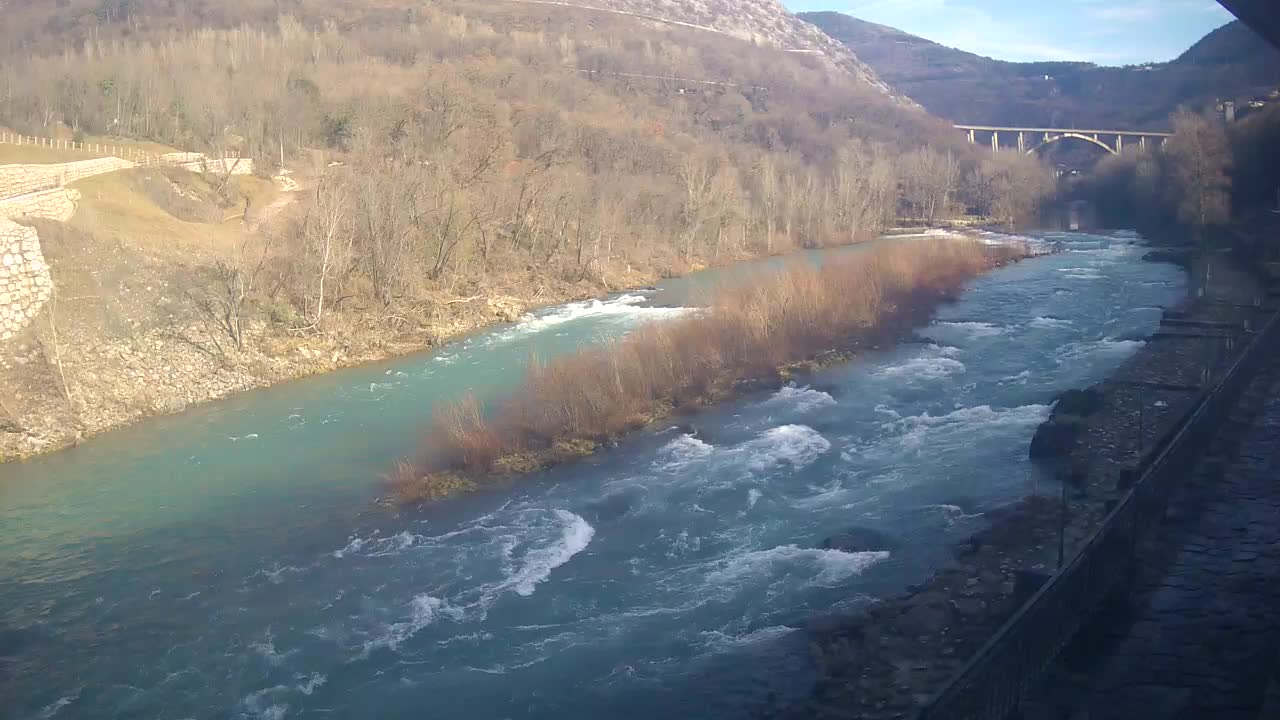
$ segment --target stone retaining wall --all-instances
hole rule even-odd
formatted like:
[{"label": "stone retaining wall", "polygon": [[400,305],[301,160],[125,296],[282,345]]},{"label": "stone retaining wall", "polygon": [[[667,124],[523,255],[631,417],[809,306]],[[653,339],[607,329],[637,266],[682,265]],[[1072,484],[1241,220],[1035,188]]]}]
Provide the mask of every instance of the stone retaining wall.
[{"label": "stone retaining wall", "polygon": [[168,155],[162,157],[162,161],[175,167],[193,172],[209,172],[221,174],[240,175],[251,175],[254,171],[254,164],[252,159],[244,158],[228,158],[220,159],[208,158],[198,153],[182,153],[176,155],[194,156],[194,159],[184,160],[171,160]]},{"label": "stone retaining wall", "polygon": [[28,164],[0,166],[0,198],[6,198],[28,194],[57,187],[89,177],[124,169],[135,167],[134,163],[119,158],[109,157],[58,164]]},{"label": "stone retaining wall", "polygon": [[36,231],[0,217],[0,341],[6,341],[12,338],[30,323],[48,300],[52,291],[52,282],[48,267],[42,255]]},{"label": "stone retaining wall", "polygon": [[[35,230],[12,222],[18,218],[39,218],[65,222],[73,217],[80,195],[78,191],[66,188],[67,184],[89,177],[136,167],[135,163],[114,156],[60,164],[25,164],[0,166],[0,341],[8,341],[28,326],[51,296],[52,280]],[[159,163],[197,172],[216,172],[240,175],[253,173],[253,160],[236,158],[210,159],[198,153],[176,153],[159,159]]]},{"label": "stone retaining wall", "polygon": [[14,219],[26,217],[47,219],[63,222],[70,220],[75,211],[80,194],[77,190],[65,188],[53,189],[0,200],[0,219]]}]

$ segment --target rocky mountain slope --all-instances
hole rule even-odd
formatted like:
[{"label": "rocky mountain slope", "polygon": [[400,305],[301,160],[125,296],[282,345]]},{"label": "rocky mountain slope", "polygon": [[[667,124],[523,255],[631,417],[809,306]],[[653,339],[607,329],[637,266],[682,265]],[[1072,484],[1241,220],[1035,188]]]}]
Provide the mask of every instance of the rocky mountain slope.
[{"label": "rocky mountain slope", "polygon": [[[994,215],[1025,204],[1026,177],[1048,174],[968,146],[946,123],[893,96],[853,54],[769,0],[746,0],[729,7],[647,0],[437,0],[427,5],[404,0],[259,0],[66,0],[12,6],[0,29],[0,128],[45,139],[38,145],[0,145],[0,163],[63,163],[66,143],[139,143],[254,159],[263,174],[242,191],[214,173],[165,175],[141,168],[73,183],[82,200],[69,220],[36,222],[57,298],[0,349],[0,459],[45,451],[133,420],[286,378],[434,345],[486,323],[514,320],[527,308],[597,296],[700,268],[802,248],[858,242],[892,221],[899,208],[936,207],[924,193],[902,194],[897,170],[947,159],[959,177],[988,179],[951,198],[958,211]],[[266,178],[282,165],[296,185],[276,188]],[[300,189],[283,209],[277,193]]]},{"label": "rocky mountain slope", "polygon": [[834,40],[820,29],[791,13],[777,0],[637,0],[585,0],[584,5],[677,22],[720,32],[761,45],[767,45],[798,53],[818,55],[844,71],[888,94],[892,94],[891,88],[847,46]]},{"label": "rocky mountain slope", "polygon": [[1096,126],[1120,129],[1165,127],[1167,116],[1180,107],[1205,108],[1225,99],[1248,100],[1265,97],[1280,84],[1280,53],[1239,22],[1233,22],[1209,34],[1180,57],[1169,62],[1119,68],[1080,63],[1014,63],[995,60],[951,48],[890,28],[837,13],[803,13],[799,16],[842,42],[892,86],[917,101],[931,112],[958,122],[1015,125]]}]

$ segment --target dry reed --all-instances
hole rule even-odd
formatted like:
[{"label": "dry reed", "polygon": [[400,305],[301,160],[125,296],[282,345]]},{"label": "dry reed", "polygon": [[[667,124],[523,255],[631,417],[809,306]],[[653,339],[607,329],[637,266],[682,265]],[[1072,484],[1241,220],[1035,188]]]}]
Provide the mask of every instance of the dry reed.
[{"label": "dry reed", "polygon": [[471,394],[437,412],[430,438],[435,472],[402,483],[412,498],[436,497],[446,493],[425,489],[441,481],[455,486],[460,478],[518,474],[592,452],[599,445],[671,413],[723,399],[744,381],[781,380],[787,366],[814,360],[831,352],[847,353],[891,338],[916,323],[978,274],[1026,255],[1026,249],[950,239],[933,239],[904,243],[891,243],[817,265],[803,260],[714,293],[705,311],[643,326],[621,339],[585,349],[550,362],[532,362],[522,385],[490,412]]}]

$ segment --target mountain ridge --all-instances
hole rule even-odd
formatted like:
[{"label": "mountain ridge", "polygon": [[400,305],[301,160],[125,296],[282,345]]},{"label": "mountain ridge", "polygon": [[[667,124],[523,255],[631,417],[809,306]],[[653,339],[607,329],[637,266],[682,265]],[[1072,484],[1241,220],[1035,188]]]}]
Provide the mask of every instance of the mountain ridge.
[{"label": "mountain ridge", "polygon": [[886,82],[933,113],[961,123],[1008,125],[1098,126],[1113,129],[1164,129],[1169,115],[1182,106],[1200,109],[1211,106],[1221,99],[1249,98],[1280,85],[1280,54],[1237,20],[1213,31],[1172,61],[1113,68],[1090,63],[1053,61],[1016,63],[992,59],[947,46],[892,28],[834,12],[802,13],[798,16],[845,44]]},{"label": "mountain ridge", "polygon": [[778,0],[746,0],[721,7],[703,0],[597,0],[581,3],[552,0],[508,0],[509,2],[551,5],[594,11],[632,15],[644,19],[720,33],[756,44],[767,45],[789,52],[814,54],[823,57],[834,67],[844,71],[881,92],[909,105],[915,105],[914,101],[900,95],[846,45],[829,36],[819,28],[787,10]]}]

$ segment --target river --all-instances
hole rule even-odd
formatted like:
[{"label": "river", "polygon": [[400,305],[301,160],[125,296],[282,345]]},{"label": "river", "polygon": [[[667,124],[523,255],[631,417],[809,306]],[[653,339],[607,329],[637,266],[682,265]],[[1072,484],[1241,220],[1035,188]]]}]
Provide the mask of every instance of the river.
[{"label": "river", "polygon": [[[744,398],[693,418],[694,432],[662,426],[598,456],[495,491],[424,509],[389,510],[374,505],[391,459],[416,452],[433,405],[468,388],[489,396],[516,382],[530,354],[553,355],[686,310],[700,289],[744,272],[738,268],[669,281],[655,291],[557,307],[434,352],[281,385],[105,435],[73,449],[0,471],[0,718],[555,718],[742,717],[762,704],[802,698],[814,678],[802,625],[817,613],[851,610],[922,579],[947,558],[951,544],[983,526],[983,511],[1054,486],[1026,461],[1026,445],[1057,391],[1106,378],[1157,327],[1162,309],[1184,295],[1185,275],[1174,266],[1141,262],[1144,250],[1133,235],[1045,234],[1036,239],[1061,243],[1066,252],[1006,267],[977,280],[920,333],[934,341],[884,350],[817,374],[802,385]],[[880,530],[897,541],[890,551],[854,553],[818,549],[824,538],[852,526]]]}]

